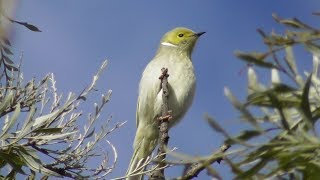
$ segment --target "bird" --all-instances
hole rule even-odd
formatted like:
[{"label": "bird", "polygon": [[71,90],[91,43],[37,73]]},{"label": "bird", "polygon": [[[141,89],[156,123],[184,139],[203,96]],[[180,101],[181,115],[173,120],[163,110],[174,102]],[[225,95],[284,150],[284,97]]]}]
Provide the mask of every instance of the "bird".
[{"label": "bird", "polygon": [[128,180],[140,180],[144,178],[142,174],[131,176],[130,175],[143,172],[144,168],[137,171],[136,167],[142,163],[147,157],[151,155],[158,143],[159,135],[159,122],[158,118],[161,116],[162,94],[159,77],[161,74],[161,68],[167,68],[169,76],[168,79],[168,89],[169,93],[168,100],[168,107],[171,111],[171,117],[169,121],[169,129],[179,122],[186,113],[192,103],[195,92],[196,84],[196,79],[192,62],[191,57],[194,47],[199,37],[206,32],[195,32],[190,29],[183,27],[177,27],[166,33],[163,36],[156,54],[143,71],[139,86],[139,93],[137,102],[136,119],[136,124],[137,128],[133,146],[134,151],[126,174]]}]

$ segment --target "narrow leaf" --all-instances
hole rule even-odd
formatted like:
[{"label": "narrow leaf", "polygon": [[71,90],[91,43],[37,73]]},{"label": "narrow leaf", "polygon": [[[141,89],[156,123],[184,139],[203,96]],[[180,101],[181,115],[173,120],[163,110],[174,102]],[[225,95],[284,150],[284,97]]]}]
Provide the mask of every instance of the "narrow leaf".
[{"label": "narrow leaf", "polygon": [[310,128],[313,124],[313,120],[311,111],[309,101],[309,90],[310,90],[312,74],[310,74],[305,84],[303,91],[301,105],[302,110],[303,114],[305,117],[306,122],[309,126]]},{"label": "narrow leaf", "polygon": [[95,127],[91,132],[84,137],[84,139],[91,137],[94,133],[95,131]]},{"label": "narrow leaf", "polygon": [[36,32],[41,32],[41,30],[35,26],[26,22],[21,22],[13,20],[13,22],[15,22],[16,23],[24,26],[30,30]]},{"label": "narrow leaf", "polygon": [[285,61],[291,71],[295,76],[298,75],[298,72],[296,64],[295,57],[293,53],[292,46],[286,46],[285,50],[286,54],[285,57]]},{"label": "narrow leaf", "polygon": [[55,111],[49,114],[41,116],[35,119],[33,126],[33,127],[37,127],[41,126],[41,125],[46,123],[46,121],[50,121],[51,119],[56,117],[60,112],[59,108],[58,110]]},{"label": "narrow leaf", "polygon": [[314,54],[319,56],[320,54],[320,45],[317,44],[310,41],[306,41],[308,42],[304,43],[304,45],[306,49]]},{"label": "narrow leaf", "polygon": [[295,42],[295,40],[291,38],[287,37],[289,36],[284,36],[273,33],[272,34],[264,38],[264,43],[270,46],[289,46],[294,44]]},{"label": "narrow leaf", "polygon": [[5,37],[3,37],[5,36],[1,37],[4,42],[6,45],[11,46],[11,44],[9,40]]},{"label": "narrow leaf", "polygon": [[41,173],[45,175],[61,177],[61,175],[44,167],[39,159],[37,159],[30,155],[24,148],[20,147],[18,152],[17,152],[19,155],[31,170]]},{"label": "narrow leaf", "polygon": [[258,172],[266,166],[269,161],[268,159],[261,159],[260,161],[251,168],[235,178],[236,179],[251,179],[254,175],[258,174]]},{"label": "narrow leaf", "polygon": [[231,139],[227,139],[225,142],[226,144],[233,145],[231,144],[237,143],[233,140],[235,139],[239,141],[246,141],[250,140],[250,139],[258,136],[261,135],[261,131],[253,130],[244,130],[246,131],[242,131],[241,134],[236,137],[235,137]]},{"label": "narrow leaf", "polygon": [[9,91],[0,105],[0,113],[4,112],[10,105],[13,98],[13,92],[14,91],[10,90]]},{"label": "narrow leaf", "polygon": [[2,46],[2,48],[6,54],[11,55],[13,55],[12,51],[7,47],[6,46]]},{"label": "narrow leaf", "polygon": [[33,133],[40,134],[40,133],[47,134],[55,134],[60,133],[62,132],[62,128],[40,128],[42,129],[38,129],[34,131],[33,132]]},{"label": "narrow leaf", "polygon": [[282,19],[275,14],[272,14],[272,17],[278,22],[282,24],[286,25],[290,27],[296,28],[298,29],[305,28],[304,24],[299,21],[299,20],[295,18],[296,19]]},{"label": "narrow leaf", "polygon": [[49,135],[37,136],[33,137],[36,139],[51,140],[57,139],[61,139],[71,135],[77,132],[78,131],[74,131],[72,132],[66,133],[53,135]]},{"label": "narrow leaf", "polygon": [[258,129],[262,129],[258,126],[258,124],[256,120],[252,115],[245,107],[244,105],[239,102],[235,96],[233,96],[233,95],[228,88],[225,88],[224,90],[225,94],[228,98],[235,108],[236,108],[241,112],[245,119],[245,120],[249,120],[247,121],[249,122]]},{"label": "narrow leaf", "polygon": [[205,117],[206,120],[211,127],[216,131],[220,133],[226,137],[226,138],[230,137],[226,131],[211,117],[206,114]]},{"label": "narrow leaf", "polygon": [[22,166],[24,165],[23,161],[21,161],[21,159],[14,153],[3,153],[1,150],[0,153],[0,159],[5,162],[5,165],[9,164],[13,169],[15,171],[22,174],[26,175],[26,173],[22,170]]},{"label": "narrow leaf", "polygon": [[19,69],[12,64],[5,64],[5,68],[9,70],[10,71],[18,71]]},{"label": "narrow leaf", "polygon": [[290,130],[290,128],[289,124],[287,120],[287,117],[284,111],[283,110],[282,104],[281,104],[279,100],[275,94],[276,93],[270,92],[269,91],[268,96],[273,106],[276,107],[279,113],[281,118],[280,118],[282,125],[286,130]]},{"label": "narrow leaf", "polygon": [[32,123],[31,122],[36,111],[36,109],[34,105],[32,105],[30,109],[29,113],[25,120],[23,125],[19,133],[16,138],[7,145],[13,144],[21,140],[26,135],[29,133],[32,126]]},{"label": "narrow leaf", "polygon": [[6,56],[3,56],[3,58],[6,64],[12,64],[13,66],[14,62]]},{"label": "narrow leaf", "polygon": [[235,57],[236,56],[242,60],[243,60],[251,64],[253,64],[261,67],[270,68],[278,68],[275,65],[269,62],[266,62],[265,59],[266,58],[268,54],[266,53],[256,53],[258,52],[247,53],[239,51],[236,51],[235,53]]},{"label": "narrow leaf", "polygon": [[0,139],[2,139],[4,135],[8,134],[7,133],[10,129],[15,123],[18,118],[18,117],[20,114],[21,109],[20,107],[20,103],[18,103],[15,108],[15,110],[13,114],[8,123],[8,124],[5,125],[5,127],[0,135]]}]

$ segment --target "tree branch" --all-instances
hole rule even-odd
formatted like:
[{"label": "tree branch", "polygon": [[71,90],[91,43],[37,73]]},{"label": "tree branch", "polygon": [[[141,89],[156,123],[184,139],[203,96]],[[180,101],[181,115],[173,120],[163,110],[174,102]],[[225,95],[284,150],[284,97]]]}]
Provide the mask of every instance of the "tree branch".
[{"label": "tree branch", "polygon": [[157,161],[159,166],[157,167],[160,167],[151,174],[150,180],[163,180],[165,179],[164,172],[164,168],[161,168],[166,165],[164,161],[166,157],[166,150],[165,150],[168,143],[169,137],[168,133],[169,125],[169,121],[172,117],[171,116],[171,111],[169,111],[168,104],[168,99],[169,93],[168,86],[168,82],[167,78],[169,77],[168,70],[167,68],[163,68],[161,69],[162,73],[159,78],[161,81],[162,97],[162,101],[163,101],[161,109],[162,113],[162,116],[158,118],[159,122],[159,145],[157,154],[158,156]]},{"label": "tree branch", "polygon": [[183,176],[179,178],[176,179],[181,180],[186,180],[191,179],[198,176],[198,174],[209,166],[213,163],[216,162],[220,163],[223,158],[222,159],[219,155],[218,157],[216,156],[222,153],[223,153],[228,150],[231,146],[227,144],[223,144],[220,148],[213,153],[212,154],[208,159],[200,163],[196,163],[191,165],[189,169],[185,172]]}]

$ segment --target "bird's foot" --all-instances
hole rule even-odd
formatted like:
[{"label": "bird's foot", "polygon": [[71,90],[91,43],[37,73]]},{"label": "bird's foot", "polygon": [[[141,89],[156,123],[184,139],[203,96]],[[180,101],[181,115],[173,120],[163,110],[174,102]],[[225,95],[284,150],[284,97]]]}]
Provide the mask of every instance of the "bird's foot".
[{"label": "bird's foot", "polygon": [[166,77],[166,78],[169,77],[168,70],[167,68],[163,68],[161,69],[162,73],[161,76],[158,78],[161,80],[165,79],[163,78]]},{"label": "bird's foot", "polygon": [[169,110],[166,115],[162,116],[159,117],[160,122],[161,121],[165,120],[170,121],[172,118],[172,114],[171,116],[172,112],[173,111]]}]

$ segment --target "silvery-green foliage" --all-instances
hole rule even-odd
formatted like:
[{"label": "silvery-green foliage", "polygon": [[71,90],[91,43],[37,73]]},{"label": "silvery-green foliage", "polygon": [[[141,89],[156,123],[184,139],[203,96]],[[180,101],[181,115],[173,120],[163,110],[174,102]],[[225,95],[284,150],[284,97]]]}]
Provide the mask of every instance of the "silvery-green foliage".
[{"label": "silvery-green foliage", "polygon": [[[56,87],[56,82],[52,73],[47,75],[39,81],[32,79],[25,83],[21,69],[21,62],[18,66],[13,62],[14,56],[11,50],[11,42],[7,39],[3,24],[3,19],[12,23],[21,25],[32,31],[41,32],[37,27],[28,23],[14,20],[7,16],[0,8],[0,15],[1,19],[0,24],[0,179],[14,179],[25,176],[29,179],[46,179],[51,176],[60,177],[67,177],[75,179],[99,178],[103,178],[110,173],[113,169],[117,160],[117,153],[116,149],[110,141],[106,140],[106,136],[122,126],[125,123],[111,123],[111,117],[100,117],[102,111],[110,99],[112,91],[110,90],[102,94],[100,103],[94,103],[94,112],[90,113],[83,111],[80,105],[87,102],[88,95],[94,91],[98,79],[103,71],[107,66],[107,61],[104,61],[98,71],[93,77],[92,83],[79,94],[70,92],[66,97],[59,93]],[[101,127],[97,127],[97,121],[103,122]],[[88,114],[87,119],[81,116]],[[21,54],[20,61],[23,59]],[[99,145],[108,145],[102,147]],[[89,164],[90,161],[95,163]],[[0,1],[1,8],[2,1]]]},{"label": "silvery-green foliage", "polygon": [[[107,61],[104,61],[96,75],[94,76],[91,84],[78,95],[71,93],[65,98],[57,92],[56,83],[53,74],[48,74],[38,83],[34,80],[30,81],[23,86],[22,78],[15,77],[16,81],[0,88],[0,118],[2,127],[0,133],[0,164],[2,177],[13,178],[19,174],[28,176],[33,179],[38,174],[45,177],[53,176],[77,178],[86,178],[90,177],[101,178],[105,176],[111,172],[117,159],[117,153],[115,148],[109,141],[105,140],[106,136],[124,124],[122,123],[117,123],[111,127],[111,117],[99,117],[105,105],[109,102],[112,91],[110,90],[103,94],[100,103],[94,103],[94,112],[88,114],[88,119],[84,126],[80,124],[81,118],[84,113],[80,108],[80,104],[86,101],[88,95],[92,92],[101,73],[107,67]],[[107,153],[105,148],[97,148],[98,143],[109,145],[112,153]],[[87,163],[92,159],[99,159],[99,163],[95,163],[97,167],[90,167]],[[100,127],[96,127],[95,123],[98,119],[102,120],[104,125]]]},{"label": "silvery-green foliage", "polygon": [[[241,151],[225,157],[225,161],[231,168],[237,179],[285,178],[294,179],[314,179],[320,176],[320,158],[319,154],[320,140],[318,135],[319,129],[315,127],[320,116],[320,78],[319,70],[320,46],[319,42],[320,36],[320,29],[315,28],[308,25],[295,18],[293,19],[282,19],[273,14],[276,21],[288,27],[284,34],[277,34],[274,32],[267,34],[260,30],[257,31],[262,35],[265,45],[270,49],[266,52],[254,52],[250,53],[236,52],[236,56],[250,64],[248,70],[248,93],[246,101],[240,103],[227,87],[225,93],[235,108],[239,110],[241,119],[251,125],[251,129],[244,130],[237,137],[232,137],[227,134],[225,142],[236,147],[240,147]],[[260,68],[267,69],[270,73],[270,83],[266,83],[260,82],[256,71]],[[313,59],[296,59],[294,53],[295,48],[301,48],[301,46],[305,48],[307,54],[312,55]],[[301,70],[297,65],[299,61],[306,61],[313,62],[312,70],[299,73]],[[256,113],[258,108],[261,113]]]}]

